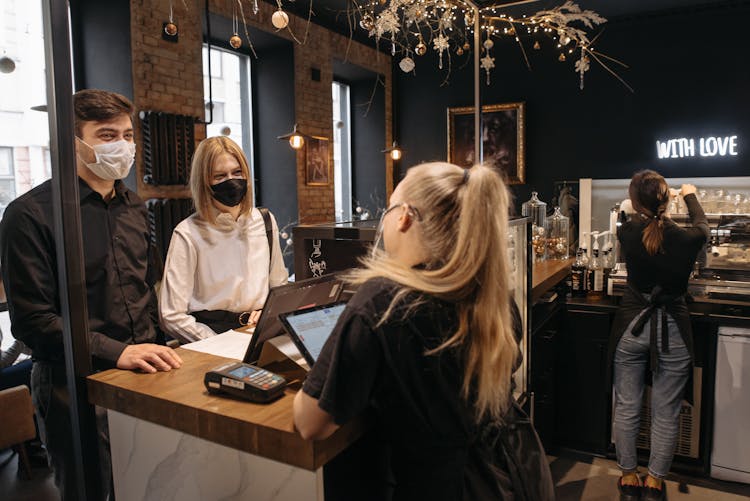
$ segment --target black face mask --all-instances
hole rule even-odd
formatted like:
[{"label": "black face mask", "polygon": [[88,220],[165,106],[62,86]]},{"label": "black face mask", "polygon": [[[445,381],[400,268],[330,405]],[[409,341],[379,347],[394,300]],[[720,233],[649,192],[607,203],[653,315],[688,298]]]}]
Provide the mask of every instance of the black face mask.
[{"label": "black face mask", "polygon": [[241,203],[245,196],[247,191],[247,179],[242,179],[232,178],[212,186],[211,187],[213,198],[222,204],[229,207],[234,207]]}]

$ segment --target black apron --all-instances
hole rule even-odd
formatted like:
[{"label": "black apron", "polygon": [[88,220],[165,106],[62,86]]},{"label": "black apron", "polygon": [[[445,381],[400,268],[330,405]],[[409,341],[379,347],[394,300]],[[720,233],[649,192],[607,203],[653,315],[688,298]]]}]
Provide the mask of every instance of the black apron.
[{"label": "black apron", "polygon": [[[617,346],[622,336],[635,317],[641,316],[633,327],[632,332],[633,336],[650,335],[650,371],[658,369],[657,334],[657,322],[662,321],[662,351],[669,351],[667,323],[667,313],[674,319],[691,358],[691,368],[694,361],[694,354],[692,328],[689,311],[686,300],[687,294],[675,295],[666,294],[658,284],[653,288],[648,299],[631,284],[628,284],[613,323],[608,346],[608,380],[607,387],[611,388],[613,380],[614,358]],[[690,369],[685,390],[685,399],[692,404],[693,396],[693,371]],[[644,332],[645,324],[650,321],[650,332]]]}]

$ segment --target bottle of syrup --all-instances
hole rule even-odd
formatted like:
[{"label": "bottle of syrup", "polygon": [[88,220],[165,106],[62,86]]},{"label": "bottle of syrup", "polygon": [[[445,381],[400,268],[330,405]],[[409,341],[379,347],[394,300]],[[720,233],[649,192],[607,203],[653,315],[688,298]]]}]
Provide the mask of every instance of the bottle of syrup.
[{"label": "bottle of syrup", "polygon": [[587,290],[586,284],[587,274],[587,267],[584,258],[584,252],[583,248],[579,246],[576,252],[576,259],[571,268],[571,281],[570,279],[571,295],[574,297],[585,297]]}]

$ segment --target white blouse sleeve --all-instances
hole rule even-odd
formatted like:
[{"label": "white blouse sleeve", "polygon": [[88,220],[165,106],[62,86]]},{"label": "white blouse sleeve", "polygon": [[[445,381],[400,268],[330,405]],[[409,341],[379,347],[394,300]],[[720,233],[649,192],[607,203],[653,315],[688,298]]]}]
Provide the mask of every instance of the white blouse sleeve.
[{"label": "white blouse sleeve", "polygon": [[162,329],[183,344],[195,341],[216,335],[214,331],[206,325],[198,322],[192,315],[188,314],[188,306],[194,290],[194,280],[197,264],[197,251],[188,236],[179,231],[175,230],[171,239],[166,261],[159,299],[159,316]]},{"label": "white blouse sleeve", "polygon": [[279,231],[274,215],[269,213],[271,216],[273,232],[272,233],[273,238],[269,281],[270,287],[286,284],[288,281],[288,273],[284,263],[279,241]]}]

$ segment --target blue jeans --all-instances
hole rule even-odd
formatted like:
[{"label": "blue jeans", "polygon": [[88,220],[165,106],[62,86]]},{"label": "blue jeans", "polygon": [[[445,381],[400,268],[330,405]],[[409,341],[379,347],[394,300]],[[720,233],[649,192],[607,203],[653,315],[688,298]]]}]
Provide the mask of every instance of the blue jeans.
[{"label": "blue jeans", "polygon": [[[669,353],[661,352],[661,311],[657,315],[657,331],[658,369],[652,373],[651,412],[651,445],[648,471],[653,477],[664,478],[670,470],[677,441],[679,417],[683,394],[691,364],[690,356],[674,319],[668,315]],[[632,327],[638,316],[628,327],[617,345],[614,362],[614,378],[615,402],[613,431],[618,465],[624,473],[637,471],[636,439],[639,431],[643,392],[650,347],[650,320],[646,323],[641,335],[636,337],[631,334]]]}]

